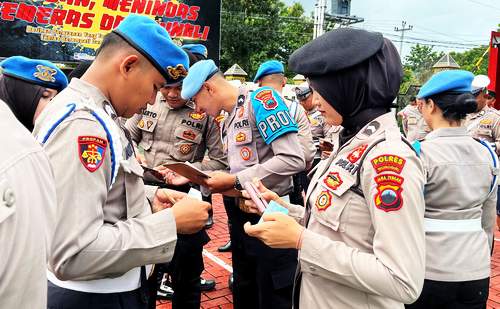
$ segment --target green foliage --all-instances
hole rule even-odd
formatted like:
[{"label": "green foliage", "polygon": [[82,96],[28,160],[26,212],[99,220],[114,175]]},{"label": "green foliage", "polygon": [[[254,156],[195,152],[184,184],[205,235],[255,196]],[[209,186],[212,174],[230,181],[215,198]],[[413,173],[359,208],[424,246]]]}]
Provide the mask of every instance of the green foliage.
[{"label": "green foliage", "polygon": [[425,81],[432,72],[432,67],[445,53],[434,51],[432,46],[427,46],[416,44],[418,45],[413,46],[411,50],[409,55],[406,56],[405,61],[405,67],[409,69],[413,73],[414,77],[417,81],[421,83]]},{"label": "green foliage", "polygon": [[488,67],[488,53],[485,53],[489,46],[482,46],[480,47],[474,48],[461,53],[451,52],[450,55],[455,59],[462,69],[470,71],[476,75],[481,74],[487,75]]},{"label": "green foliage", "polygon": [[[222,5],[221,30],[221,69],[226,70],[236,62],[248,73],[250,78],[254,75],[259,65],[266,60],[273,59],[286,63],[292,52],[312,39],[313,27],[312,20],[304,16],[304,8],[298,3],[288,6],[279,0],[223,0]],[[294,73],[288,72],[290,78]]]}]

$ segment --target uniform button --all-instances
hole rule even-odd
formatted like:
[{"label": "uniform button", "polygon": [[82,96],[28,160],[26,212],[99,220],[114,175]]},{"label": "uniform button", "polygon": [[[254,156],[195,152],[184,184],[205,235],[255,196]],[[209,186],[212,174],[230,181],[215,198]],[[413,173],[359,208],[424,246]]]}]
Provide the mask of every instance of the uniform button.
[{"label": "uniform button", "polygon": [[315,270],[316,272],[316,268],[313,266],[309,266],[310,271],[314,272]]},{"label": "uniform button", "polygon": [[4,200],[6,206],[9,207],[13,206],[15,202],[15,197],[14,192],[11,188],[7,188],[4,192],[3,196],[3,200]]},{"label": "uniform button", "polygon": [[162,253],[165,254],[167,253],[168,249],[168,247],[163,247],[162,249]]}]

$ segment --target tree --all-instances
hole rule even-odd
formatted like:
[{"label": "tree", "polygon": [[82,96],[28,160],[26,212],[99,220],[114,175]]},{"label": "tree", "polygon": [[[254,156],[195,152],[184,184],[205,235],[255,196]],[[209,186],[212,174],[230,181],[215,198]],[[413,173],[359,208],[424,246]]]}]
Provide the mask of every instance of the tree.
[{"label": "tree", "polygon": [[261,63],[269,59],[275,59],[286,63],[290,55],[293,51],[312,39],[313,21],[304,16],[304,9],[298,2],[288,7],[281,0],[234,0],[232,1],[223,1],[222,5],[221,32],[221,68],[224,70],[237,63],[252,77]]},{"label": "tree", "polygon": [[410,52],[410,54],[405,57],[405,66],[411,70],[415,76],[417,80],[422,81],[425,77],[431,71],[432,67],[444,54],[443,52],[439,52],[433,51],[433,46],[427,46],[416,44],[418,45],[413,46]]},{"label": "tree", "polygon": [[487,52],[489,46],[482,46],[480,47],[474,48],[461,53],[455,52],[451,52],[450,55],[455,59],[462,69],[470,71],[476,75],[480,74],[487,75],[488,67],[488,58],[489,56]]}]

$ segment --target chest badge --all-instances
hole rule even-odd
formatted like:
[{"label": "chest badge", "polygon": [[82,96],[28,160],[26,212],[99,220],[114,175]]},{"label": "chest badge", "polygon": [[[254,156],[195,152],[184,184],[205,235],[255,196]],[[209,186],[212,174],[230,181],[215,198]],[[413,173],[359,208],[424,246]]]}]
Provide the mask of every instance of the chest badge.
[{"label": "chest badge", "polygon": [[243,160],[247,161],[250,160],[250,159],[252,155],[252,151],[251,149],[247,147],[244,147],[240,149],[240,154]]},{"label": "chest badge", "polygon": [[318,196],[315,203],[316,208],[320,211],[324,211],[329,207],[331,206],[333,197],[332,193],[331,193],[327,190],[323,191],[318,195]]},{"label": "chest badge", "polygon": [[205,113],[190,112],[189,116],[191,119],[199,121],[204,119],[206,115]]},{"label": "chest badge", "polygon": [[348,154],[347,158],[349,162],[354,163],[355,163],[361,158],[368,146],[369,145],[362,145],[353,150],[352,152]]},{"label": "chest badge", "polygon": [[236,136],[236,142],[242,142],[246,141],[246,134],[242,132],[239,132]]},{"label": "chest badge", "polygon": [[196,133],[194,131],[190,130],[185,130],[187,131],[183,131],[182,135],[184,139],[192,140],[192,141],[196,139]]},{"label": "chest badge", "polygon": [[181,144],[179,148],[179,150],[181,154],[186,155],[190,153],[191,153],[192,149],[192,145],[190,144]]},{"label": "chest badge", "polygon": [[332,190],[336,190],[343,182],[338,172],[331,172],[324,178],[323,182],[326,186]]}]

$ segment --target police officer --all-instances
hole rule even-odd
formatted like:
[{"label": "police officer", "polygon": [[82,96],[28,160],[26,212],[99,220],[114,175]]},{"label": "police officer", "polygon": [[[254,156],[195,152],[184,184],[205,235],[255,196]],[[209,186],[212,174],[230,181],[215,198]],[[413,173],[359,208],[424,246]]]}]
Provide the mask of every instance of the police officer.
[{"label": "police officer", "polygon": [[321,160],[321,154],[322,150],[320,146],[320,142],[327,136],[327,132],[330,130],[330,126],[324,121],[324,118],[321,114],[317,109],[313,101],[313,92],[311,88],[307,82],[305,82],[300,85],[294,89],[297,99],[301,105],[305,109],[310,125],[314,144],[316,148],[316,153],[314,158],[313,167]]},{"label": "police officer", "polygon": [[[290,69],[309,78],[315,97],[320,101],[318,109],[329,124],[344,126],[340,138],[340,149],[318,165],[307,195],[308,206],[304,214],[304,208],[287,204],[270,192],[261,187],[265,197],[280,201],[283,206],[288,207],[290,216],[278,212],[263,216],[264,223],[244,226],[248,234],[257,237],[273,248],[300,248],[298,274],[295,289],[295,304],[303,308],[403,308],[403,304],[413,302],[420,294],[425,267],[423,219],[424,205],[422,190],[424,179],[422,166],[415,152],[402,138],[395,117],[390,111],[392,102],[398,93],[402,76],[400,57],[392,43],[380,34],[356,29],[345,28],[329,32],[310,42],[292,54],[289,61]],[[305,228],[293,219],[299,219]]]},{"label": "police officer", "polygon": [[14,56],[3,60],[0,64],[1,71],[0,78],[0,99],[4,101],[11,109],[16,117],[29,131],[33,130],[35,120],[45,107],[56,94],[67,86],[68,81],[64,73],[51,62],[43,60],[31,59],[20,56]]},{"label": "police officer", "polygon": [[185,197],[185,193],[154,187],[145,187],[142,178],[142,169],[135,159],[133,147],[126,131],[118,126],[118,117],[130,117],[154,100],[158,91],[165,83],[181,83],[188,66],[187,54],[173,43],[166,31],[148,17],[131,14],[112,32],[105,37],[96,58],[81,79],[73,78],[68,87],[55,97],[36,122],[34,132],[52,162],[56,182],[58,209],[55,235],[49,260],[48,308],[122,308],[125,302],[128,308],[147,308],[147,302],[144,282],[151,268],[144,265],[166,262],[172,258],[178,233],[193,233],[201,229],[207,218],[209,204]]},{"label": "police officer", "polygon": [[419,107],[422,104],[418,98],[412,97],[410,100],[410,104],[408,105],[402,110],[397,114],[401,119],[404,133],[408,141],[412,142],[424,139],[427,134],[431,131],[427,124],[425,122],[419,109]]},{"label": "police officer", "polygon": [[[210,115],[219,115],[222,110],[229,113],[222,124],[222,135],[223,143],[229,155],[228,160],[231,173],[213,172],[205,184],[214,192],[223,192],[233,189],[241,190],[243,184],[257,178],[276,190],[280,196],[286,196],[292,188],[291,176],[305,167],[302,148],[298,147],[297,127],[279,93],[269,87],[260,87],[250,95],[244,87],[236,88],[229,83],[211,60],[198,62],[194,65],[183,84],[182,98],[194,100],[197,111],[204,112]],[[231,233],[234,277],[233,296],[235,308],[291,308],[293,276],[296,265],[297,251],[293,249],[287,250],[279,250],[271,249],[260,242],[245,235],[243,231],[243,224],[248,221],[255,223],[259,220],[258,216],[245,214],[238,208],[227,214],[232,220]],[[238,205],[244,206],[238,198]]]},{"label": "police officer", "polygon": [[471,82],[474,77],[471,72],[460,70],[441,72],[433,76],[419,91],[418,97],[424,100],[421,110],[425,121],[433,129],[420,144],[421,153],[420,157],[426,170],[427,182],[424,188],[425,196],[426,264],[425,281],[421,297],[407,308],[485,308],[488,297],[490,269],[490,252],[493,241],[493,231],[497,191],[498,159],[493,149],[485,141],[478,142],[468,135],[461,123],[467,114],[476,110],[476,101],[471,93]]},{"label": "police officer", "polygon": [[[180,162],[190,162],[198,168],[205,171],[222,170],[227,169],[227,158],[223,151],[218,128],[213,118],[202,113],[197,113],[181,97],[182,84],[172,86],[168,85],[160,89],[154,105],[150,105],[144,110],[127,121],[126,127],[131,133],[132,140],[144,150],[144,163],[149,166],[163,168],[161,164]],[[208,243],[210,239],[206,232],[202,230],[192,235],[179,235],[174,256],[168,268],[172,279],[174,293],[173,298],[173,308],[199,308],[201,295],[200,290],[210,290],[215,288],[215,281],[202,279],[200,283],[200,276],[204,268],[202,252],[204,245]],[[179,184],[168,186],[187,193],[191,187],[187,184]],[[158,295],[164,297],[167,289],[164,285],[158,291]],[[165,169],[161,171],[166,175],[172,172]],[[205,153],[208,153],[209,160],[204,160]]]},{"label": "police officer", "polygon": [[28,131],[18,121],[5,102],[0,100],[0,129],[3,133],[0,137],[2,148],[0,155],[0,243],[2,255],[0,261],[0,308],[46,308],[47,300],[47,287],[46,274],[47,256],[49,252],[54,231],[54,224],[57,208],[55,183],[49,161],[39,144],[35,141]]},{"label": "police officer", "polygon": [[[470,135],[475,138],[489,143],[499,156],[500,154],[500,112],[494,108],[488,106],[488,102],[490,98],[487,88],[490,83],[489,77],[483,75],[474,76],[472,83],[472,93],[476,98],[477,106],[477,110],[466,117],[463,123]],[[499,201],[496,208],[497,214],[497,228],[500,228],[500,201]]]},{"label": "police officer", "polygon": [[[305,110],[298,102],[289,100],[282,96],[283,89],[286,84],[287,79],[284,75],[284,67],[282,63],[276,60],[268,60],[260,65],[254,78],[254,82],[258,83],[259,87],[271,87],[279,93],[286,104],[293,119],[298,127],[298,132],[297,136],[301,147],[303,151],[307,170],[311,169],[316,153],[316,148],[313,141],[311,126],[308,120]],[[303,171],[293,176],[293,190],[290,194],[290,199],[292,203],[302,205],[304,204],[303,196],[303,192],[307,190],[308,181],[306,171]]]}]

